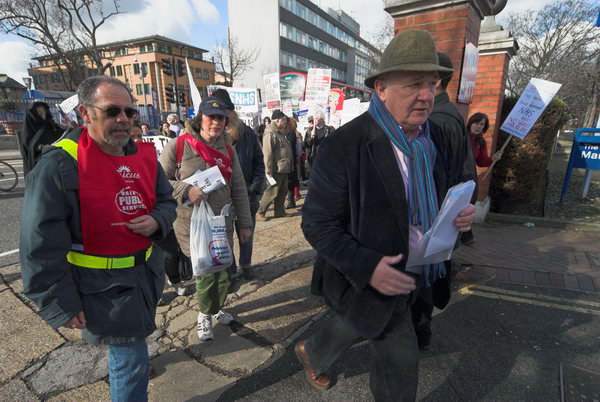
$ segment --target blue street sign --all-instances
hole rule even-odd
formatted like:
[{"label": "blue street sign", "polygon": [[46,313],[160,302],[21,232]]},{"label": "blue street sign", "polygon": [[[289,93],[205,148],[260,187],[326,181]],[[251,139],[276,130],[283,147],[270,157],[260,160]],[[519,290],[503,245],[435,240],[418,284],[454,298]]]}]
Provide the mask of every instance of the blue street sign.
[{"label": "blue street sign", "polygon": [[596,23],[596,27],[600,27],[600,13],[599,11]]},{"label": "blue street sign", "polygon": [[[560,199],[561,203],[566,198],[573,168],[578,168],[592,170],[600,170],[600,136],[595,136],[600,133],[600,128],[582,128],[577,130],[574,137],[570,156]],[[584,133],[591,133],[595,135],[581,135]]]}]

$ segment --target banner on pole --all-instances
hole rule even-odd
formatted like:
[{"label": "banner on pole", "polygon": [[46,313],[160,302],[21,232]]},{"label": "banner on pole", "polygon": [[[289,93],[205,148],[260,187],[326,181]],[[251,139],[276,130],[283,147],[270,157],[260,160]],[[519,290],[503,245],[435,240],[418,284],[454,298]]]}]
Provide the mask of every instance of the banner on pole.
[{"label": "banner on pole", "polygon": [[187,73],[189,81],[190,90],[194,111],[198,111],[202,100],[198,89],[194,81],[194,80],[188,61],[187,56],[185,59],[186,63]]},{"label": "banner on pole", "polygon": [[532,78],[521,95],[517,102],[500,128],[500,130],[504,131],[518,138],[523,139],[529,132],[535,123],[561,87],[561,84],[539,79]]}]

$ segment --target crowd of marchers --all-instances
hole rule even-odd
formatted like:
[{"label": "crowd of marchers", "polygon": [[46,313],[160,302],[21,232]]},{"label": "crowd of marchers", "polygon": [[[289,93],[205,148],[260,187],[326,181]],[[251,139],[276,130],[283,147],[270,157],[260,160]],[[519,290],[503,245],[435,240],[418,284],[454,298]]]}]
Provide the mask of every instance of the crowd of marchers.
[{"label": "crowd of marchers", "polygon": [[[309,118],[309,128],[300,134],[297,120],[276,109],[255,131],[240,119],[226,90],[220,89],[204,99],[193,118],[182,121],[170,114],[158,133],[172,138],[157,157],[153,144],[142,140],[145,135],[154,135],[149,125],[140,122],[127,85],[109,76],[90,77],[80,84],[78,113],[83,121],[65,130],[54,122],[46,104],[36,102],[29,112],[21,144],[27,171],[20,244],[21,265],[25,294],[36,303],[43,319],[53,327],[80,328],[87,342],[108,345],[110,390],[113,401],[147,400],[149,358],[145,339],[155,330],[156,305],[167,303],[162,291],[173,287],[179,296],[195,292],[198,308],[197,332],[200,340],[218,342],[212,328],[217,322],[228,326],[235,318],[223,308],[232,283],[252,276],[252,255],[256,222],[285,216],[301,197],[301,187],[307,185],[300,229],[317,253],[310,291],[321,296],[334,315],[311,336],[296,343],[295,352],[310,384],[321,390],[334,385],[328,371],[351,345],[366,338],[372,355],[370,389],[377,401],[412,400],[416,398],[419,349],[429,349],[433,306],[444,308],[450,299],[451,264],[447,261],[429,265],[407,266],[408,256],[431,225],[450,186],[476,179],[476,166],[488,166],[502,154],[488,155],[485,134],[490,124],[486,115],[477,112],[465,122],[445,92],[455,70],[448,56],[437,52],[432,36],[424,31],[406,31],[395,36],[383,54],[379,69],[364,81],[372,91],[369,110],[338,129],[325,125],[325,116],[319,111]],[[233,207],[225,219],[227,239],[232,250],[236,232],[238,256],[228,268],[192,278],[190,255],[195,239],[190,226],[195,207],[206,204],[217,216],[227,204]],[[217,166],[226,185],[209,193],[185,181],[190,175]],[[474,242],[470,227],[476,209],[471,204],[454,220],[464,243]],[[126,209],[120,203],[119,193],[129,200]]]}]

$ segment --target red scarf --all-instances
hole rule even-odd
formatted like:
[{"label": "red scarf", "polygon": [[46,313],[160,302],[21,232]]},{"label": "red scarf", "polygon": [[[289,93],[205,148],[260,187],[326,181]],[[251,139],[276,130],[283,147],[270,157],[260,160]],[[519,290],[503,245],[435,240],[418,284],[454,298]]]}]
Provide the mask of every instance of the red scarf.
[{"label": "red scarf", "polygon": [[209,166],[218,166],[219,169],[226,181],[230,182],[233,172],[232,160],[233,156],[232,153],[233,151],[230,145],[226,146],[229,156],[223,154],[217,150],[196,139],[191,134],[187,133],[179,136],[179,138],[183,138],[197,153]]}]

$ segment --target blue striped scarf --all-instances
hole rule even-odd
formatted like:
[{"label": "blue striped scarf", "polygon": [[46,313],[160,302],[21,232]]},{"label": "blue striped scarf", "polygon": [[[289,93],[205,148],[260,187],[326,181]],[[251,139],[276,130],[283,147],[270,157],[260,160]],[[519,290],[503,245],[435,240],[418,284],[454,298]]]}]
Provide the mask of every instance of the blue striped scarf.
[{"label": "blue striped scarf", "polygon": [[[424,233],[429,230],[439,211],[433,173],[433,168],[436,158],[436,149],[430,137],[428,121],[424,124],[423,129],[417,138],[411,141],[406,137],[402,129],[375,92],[373,92],[368,112],[386,134],[390,140],[409,160],[408,196],[409,212],[409,224],[414,225],[421,225]],[[446,273],[443,263],[422,266],[425,286],[429,287],[436,279],[444,277]]]}]

